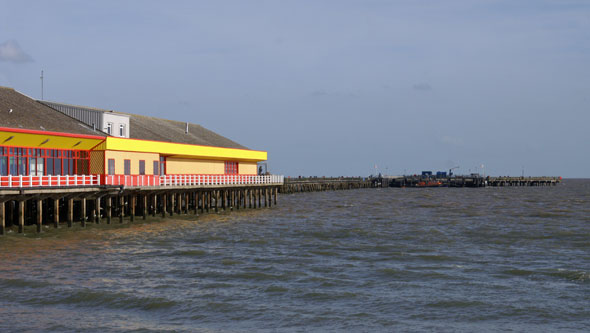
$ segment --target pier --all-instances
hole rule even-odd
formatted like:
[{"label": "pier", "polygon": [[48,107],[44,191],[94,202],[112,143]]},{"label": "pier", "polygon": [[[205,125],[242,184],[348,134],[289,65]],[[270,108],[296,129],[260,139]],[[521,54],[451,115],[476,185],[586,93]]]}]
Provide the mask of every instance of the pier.
[{"label": "pier", "polygon": [[257,209],[276,205],[279,188],[282,184],[282,176],[253,176],[253,182],[226,182],[220,181],[202,184],[187,181],[167,181],[155,186],[123,186],[103,185],[0,187],[0,235],[6,234],[7,230],[15,229],[17,233],[23,233],[26,225],[36,225],[37,232],[42,232],[44,225],[51,225],[56,228],[65,225],[71,227],[78,222],[83,228],[88,223],[123,223],[158,215],[163,218],[177,214],[192,214],[196,216],[201,214],[244,209]]},{"label": "pier", "polygon": [[342,177],[338,178],[329,178],[323,177],[321,178],[315,177],[309,178],[285,178],[283,185],[279,187],[279,192],[285,194],[304,192],[329,191],[338,190],[344,190],[364,188],[372,188],[377,187],[381,184],[377,182],[375,178],[348,177],[346,178]]},{"label": "pier", "polygon": [[444,177],[417,175],[408,175],[410,176],[383,177],[382,186],[385,187],[493,187],[516,186],[554,186],[561,182],[561,177],[483,177],[479,175],[461,176]]}]

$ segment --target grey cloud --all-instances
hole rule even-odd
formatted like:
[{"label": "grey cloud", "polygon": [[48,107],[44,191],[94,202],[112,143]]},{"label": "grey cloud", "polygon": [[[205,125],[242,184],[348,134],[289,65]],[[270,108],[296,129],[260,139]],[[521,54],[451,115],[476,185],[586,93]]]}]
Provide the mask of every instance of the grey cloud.
[{"label": "grey cloud", "polygon": [[10,62],[17,63],[22,63],[33,62],[32,57],[22,50],[22,49],[16,40],[8,40],[0,45],[0,61]]},{"label": "grey cloud", "polygon": [[310,94],[310,96],[317,98],[325,97],[329,96],[338,97],[348,97],[353,98],[358,97],[358,94],[353,92],[346,92],[328,91],[321,89],[313,91]]},{"label": "grey cloud", "polygon": [[432,87],[427,83],[418,83],[413,85],[413,89],[419,91],[428,91],[432,90]]},{"label": "grey cloud", "polygon": [[324,90],[317,90],[310,93],[312,94],[309,94],[313,97],[321,97],[329,95],[329,93]]}]

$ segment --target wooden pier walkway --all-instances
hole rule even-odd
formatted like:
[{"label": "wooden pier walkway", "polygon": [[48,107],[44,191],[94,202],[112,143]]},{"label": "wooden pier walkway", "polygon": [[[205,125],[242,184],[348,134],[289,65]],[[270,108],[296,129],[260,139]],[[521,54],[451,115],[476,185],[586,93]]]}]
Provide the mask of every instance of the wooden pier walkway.
[{"label": "wooden pier walkway", "polygon": [[279,187],[279,192],[284,194],[304,192],[326,191],[335,190],[344,190],[364,188],[369,188],[378,187],[375,183],[375,179],[367,178],[317,178],[285,178],[283,185]]},{"label": "wooden pier walkway", "polygon": [[417,175],[410,176],[388,177],[383,177],[383,187],[398,187],[492,187],[515,186],[554,186],[561,182],[561,177],[494,177],[468,176],[457,176],[440,178],[436,177],[428,177]]},{"label": "wooden pier walkway", "polygon": [[56,228],[65,223],[70,228],[76,220],[84,227],[88,223],[111,223],[113,218],[118,218],[118,222],[123,224],[124,220],[132,222],[137,218],[146,219],[148,215],[156,216],[158,214],[163,217],[191,213],[195,215],[228,210],[253,209],[276,205],[280,184],[242,184],[238,185],[214,185],[148,186],[136,187],[114,186],[37,187],[23,188],[0,188],[0,236],[13,229],[22,234],[26,225],[36,225],[37,232],[42,232],[44,225],[51,224]]}]

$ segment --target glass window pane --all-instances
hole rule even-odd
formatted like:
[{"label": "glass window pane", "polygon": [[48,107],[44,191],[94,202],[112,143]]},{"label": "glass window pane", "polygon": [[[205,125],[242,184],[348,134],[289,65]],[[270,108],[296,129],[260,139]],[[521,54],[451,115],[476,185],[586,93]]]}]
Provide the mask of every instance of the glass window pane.
[{"label": "glass window pane", "polygon": [[40,176],[44,175],[44,158],[40,157],[38,157],[37,159],[36,157],[37,166],[36,164],[37,175],[41,175]]},{"label": "glass window pane", "polygon": [[0,174],[1,176],[5,176],[8,175],[7,162],[7,157],[5,156],[0,156]]},{"label": "glass window pane", "polygon": [[51,175],[55,174],[53,173],[54,167],[53,169],[54,159],[52,158],[47,158],[47,164],[46,162],[47,170],[46,175]]},{"label": "glass window pane", "polygon": [[32,175],[36,175],[36,159],[34,157],[30,157],[29,160],[29,174]]},{"label": "glass window pane", "polygon": [[19,175],[27,175],[27,158],[25,157],[19,157]]},{"label": "glass window pane", "polygon": [[57,159],[57,157],[54,161],[54,175],[61,175],[62,173],[61,159]]}]

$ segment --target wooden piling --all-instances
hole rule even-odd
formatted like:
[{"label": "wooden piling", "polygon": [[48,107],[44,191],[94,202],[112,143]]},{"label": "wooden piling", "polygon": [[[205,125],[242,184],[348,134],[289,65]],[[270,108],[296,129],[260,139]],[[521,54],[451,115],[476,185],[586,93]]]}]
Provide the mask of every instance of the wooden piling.
[{"label": "wooden piling", "polygon": [[68,201],[68,206],[67,223],[68,227],[72,227],[73,225],[73,213],[74,207],[73,209],[74,203],[74,202],[73,198],[69,198]]},{"label": "wooden piling", "polygon": [[153,194],[152,203],[152,217],[155,217],[157,213],[156,211],[157,203],[157,194]]},{"label": "wooden piling", "polygon": [[84,196],[81,200],[80,215],[81,222],[81,226],[84,227],[86,226],[86,218],[87,220],[86,211],[86,199]]},{"label": "wooden piling", "polygon": [[142,195],[142,212],[143,210],[142,216],[143,220],[145,220],[147,219],[148,211],[148,200],[147,195]]},{"label": "wooden piling", "polygon": [[40,199],[38,199],[37,202],[37,232],[40,233],[42,232],[42,227],[43,211],[43,207],[42,202],[44,202]]},{"label": "wooden piling", "polygon": [[137,195],[133,194],[131,195],[130,196],[129,202],[130,208],[130,212],[129,214],[130,218],[130,222],[133,222],[135,217],[136,210],[136,196]]},{"label": "wooden piling", "polygon": [[59,199],[54,199],[53,216],[54,228],[58,228],[59,226]]},{"label": "wooden piling", "polygon": [[119,211],[119,223],[123,224],[124,212],[125,203],[124,200],[125,200],[123,195],[119,195],[119,206],[120,204]]},{"label": "wooden piling", "polygon": [[25,201],[21,200],[18,203],[18,212],[19,218],[18,233],[23,233],[24,231],[24,221],[25,217],[24,213],[25,209]]},{"label": "wooden piling", "polygon": [[4,235],[5,233],[5,216],[6,212],[5,207],[5,202],[0,202],[0,235]]},{"label": "wooden piling", "polygon": [[166,217],[167,201],[167,195],[165,194],[164,193],[161,197],[162,206],[161,211],[162,218],[164,218]]},{"label": "wooden piling", "polygon": [[100,214],[101,206],[101,198],[99,197],[98,196],[95,200],[95,210],[96,208],[95,222],[96,224],[100,224],[101,222],[101,212]]},{"label": "wooden piling", "polygon": [[175,203],[174,198],[175,200],[175,194],[171,193],[173,194],[170,194],[170,208],[169,212],[170,216],[173,216],[175,208]]},{"label": "wooden piling", "polygon": [[106,210],[107,224],[111,224],[112,212],[112,197],[110,196],[108,196],[106,200]]}]

